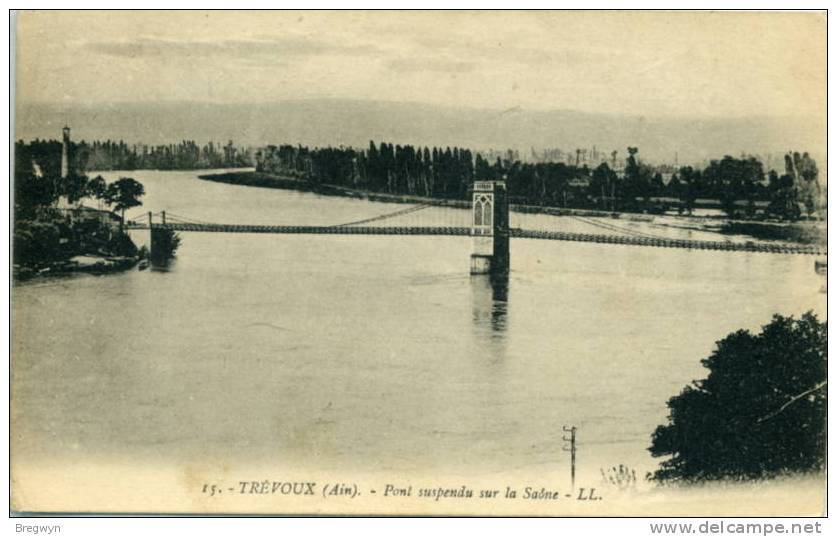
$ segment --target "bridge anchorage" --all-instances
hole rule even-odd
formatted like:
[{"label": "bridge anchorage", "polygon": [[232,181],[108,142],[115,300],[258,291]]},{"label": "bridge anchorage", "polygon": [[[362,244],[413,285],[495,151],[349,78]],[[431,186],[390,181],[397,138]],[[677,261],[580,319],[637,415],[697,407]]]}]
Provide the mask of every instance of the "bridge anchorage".
[{"label": "bridge anchorage", "polygon": [[510,236],[509,221],[509,206],[505,181],[475,181],[472,188],[473,202],[472,210],[473,220],[471,230],[473,241],[470,269],[471,275],[486,274],[494,276],[508,275],[510,264],[510,257],[509,240]]},{"label": "bridge anchorage", "polygon": [[161,220],[161,224],[155,224],[153,221],[153,212],[147,212],[149,235],[149,258],[152,264],[156,266],[164,266],[168,264],[179,241],[176,237],[172,226],[168,225],[166,219],[166,211],[164,210],[159,213]]}]

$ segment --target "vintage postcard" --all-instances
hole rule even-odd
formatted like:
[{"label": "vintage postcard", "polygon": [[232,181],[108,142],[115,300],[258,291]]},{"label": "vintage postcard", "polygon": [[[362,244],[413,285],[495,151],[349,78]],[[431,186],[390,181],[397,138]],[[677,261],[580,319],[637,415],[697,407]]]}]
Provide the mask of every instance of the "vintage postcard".
[{"label": "vintage postcard", "polygon": [[13,109],[11,424],[11,510],[17,514],[61,513],[632,516],[822,516],[826,508],[827,298],[826,12],[817,11],[206,11],[22,11],[12,13]]}]

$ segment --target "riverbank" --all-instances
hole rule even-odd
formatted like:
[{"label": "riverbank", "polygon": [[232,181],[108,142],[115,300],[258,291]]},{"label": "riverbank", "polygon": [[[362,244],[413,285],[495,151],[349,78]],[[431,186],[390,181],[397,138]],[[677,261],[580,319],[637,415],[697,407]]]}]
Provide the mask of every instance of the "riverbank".
[{"label": "riverbank", "polygon": [[76,255],[67,260],[48,263],[40,267],[13,265],[12,270],[13,278],[18,281],[25,281],[40,276],[63,275],[73,273],[108,274],[128,270],[137,265],[141,259],[140,255],[134,256],[110,256]]},{"label": "riverbank", "polygon": [[334,185],[313,183],[305,180],[288,177],[282,177],[265,173],[253,171],[249,172],[230,172],[218,174],[198,175],[200,179],[236,185],[292,190],[315,193],[321,195],[345,197],[379,202],[412,204],[432,202],[438,205],[459,208],[467,208],[471,205],[464,200],[432,198],[425,197],[372,192],[347,188]]},{"label": "riverbank", "polygon": [[33,217],[20,219],[15,222],[14,233],[12,277],[19,281],[36,277],[79,272],[95,274],[105,274],[127,270],[133,267],[145,256],[145,252],[137,247],[128,235],[120,229],[118,218],[105,211],[67,211],[45,210]]},{"label": "riverbank", "polygon": [[85,169],[86,174],[95,176],[96,174],[113,172],[117,171],[122,172],[160,171],[167,172],[200,172],[221,169],[253,169],[253,165],[247,165],[245,166],[233,166],[226,168],[204,167],[199,167],[195,168],[191,167],[175,167],[171,168],[149,167],[125,168],[123,167],[98,167],[90,169]]},{"label": "riverbank", "polygon": [[809,222],[787,223],[763,222],[733,221],[727,221],[720,228],[720,233],[729,234],[749,235],[762,240],[775,240],[805,244],[827,244],[827,228],[824,222]]}]

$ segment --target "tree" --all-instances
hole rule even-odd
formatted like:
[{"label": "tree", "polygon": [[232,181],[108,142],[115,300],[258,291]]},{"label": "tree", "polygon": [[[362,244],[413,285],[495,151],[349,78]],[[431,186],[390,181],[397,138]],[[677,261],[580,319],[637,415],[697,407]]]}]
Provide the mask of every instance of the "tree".
[{"label": "tree", "polygon": [[180,236],[170,228],[166,227],[156,227],[151,230],[152,236],[152,241],[154,245],[150,254],[151,259],[153,263],[165,265],[167,261],[174,257],[175,253],[181,242]]},{"label": "tree", "polygon": [[754,199],[756,191],[755,185],[763,182],[764,174],[761,163],[753,157],[738,159],[726,155],[721,161],[713,160],[704,172],[704,177],[711,184],[715,194],[721,201],[723,209],[730,217],[736,216],[738,211],[736,201],[746,199],[749,213],[754,212]]},{"label": "tree", "polygon": [[590,197],[599,198],[603,210],[607,209],[607,201],[611,199],[615,184],[617,180],[617,176],[615,172],[611,170],[606,162],[603,162],[593,170],[592,177],[589,184],[588,191]]},{"label": "tree", "polygon": [[84,198],[87,194],[87,184],[88,180],[86,175],[80,174],[73,172],[66,177],[60,179],[60,191],[66,196],[69,203],[75,203]]},{"label": "tree", "polygon": [[796,168],[800,178],[797,182],[798,200],[804,204],[808,216],[813,215],[820,201],[821,191],[818,179],[818,169],[815,161],[805,152],[800,158],[798,153],[794,153],[794,156],[797,160]]},{"label": "tree", "polygon": [[743,329],[720,340],[711,356],[701,362],[709,371],[707,378],[693,383],[668,401],[670,412],[668,425],[659,426],[652,435],[651,454],[656,457],[670,456],[651,477],[658,481],[697,481],[717,479],[753,479],[770,477],[789,472],[819,471],[824,468],[826,436],[827,325],[810,312],[797,319],[778,315],[756,336]]},{"label": "tree", "polygon": [[113,205],[116,210],[120,211],[122,224],[124,224],[124,214],[126,209],[142,205],[142,202],[138,199],[144,195],[144,188],[142,184],[131,178],[123,177],[107,186],[105,194],[105,199],[108,205]]},{"label": "tree", "polygon": [[647,207],[648,198],[652,195],[652,174],[649,167],[639,162],[635,155],[639,152],[637,147],[627,147],[629,156],[626,160],[625,177],[622,190],[622,194],[629,208],[635,207],[637,198],[645,198]]},{"label": "tree", "polygon": [[88,195],[100,202],[99,208],[101,209],[101,201],[105,200],[105,196],[107,189],[107,183],[101,175],[98,175],[89,181],[86,186]]},{"label": "tree", "polygon": [[663,180],[661,172],[655,172],[651,180],[650,189],[651,193],[657,196],[662,196],[665,194],[665,190],[666,186]]},{"label": "tree", "polygon": [[702,172],[694,170],[691,166],[681,167],[679,171],[680,187],[680,192],[679,196],[683,208],[688,214],[692,214],[694,206],[702,180],[700,176]]},{"label": "tree", "polygon": [[31,173],[26,174],[20,173],[16,170],[14,181],[14,197],[15,219],[35,218],[39,209],[50,206],[55,199],[55,186],[53,180]]},{"label": "tree", "polygon": [[663,191],[665,195],[669,197],[680,198],[683,193],[683,185],[679,177],[675,171],[672,175],[667,185],[666,184]]},{"label": "tree", "polygon": [[797,220],[801,215],[801,211],[797,202],[797,193],[792,176],[787,174],[780,176],[774,171],[770,171],[768,189],[770,193],[770,202],[766,210],[767,214],[776,217],[787,220]]}]

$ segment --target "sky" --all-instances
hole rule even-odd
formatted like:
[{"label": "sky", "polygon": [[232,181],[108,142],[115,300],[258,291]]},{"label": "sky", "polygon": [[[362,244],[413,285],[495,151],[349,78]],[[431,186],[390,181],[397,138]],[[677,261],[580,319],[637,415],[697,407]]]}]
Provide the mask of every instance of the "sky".
[{"label": "sky", "polygon": [[266,102],[315,98],[378,100],[496,109],[556,109],[662,117],[823,116],[826,109],[826,16],[820,13],[690,12],[177,12],[23,12],[17,19],[16,93],[18,101],[84,104],[111,102],[191,101],[225,103]]}]

